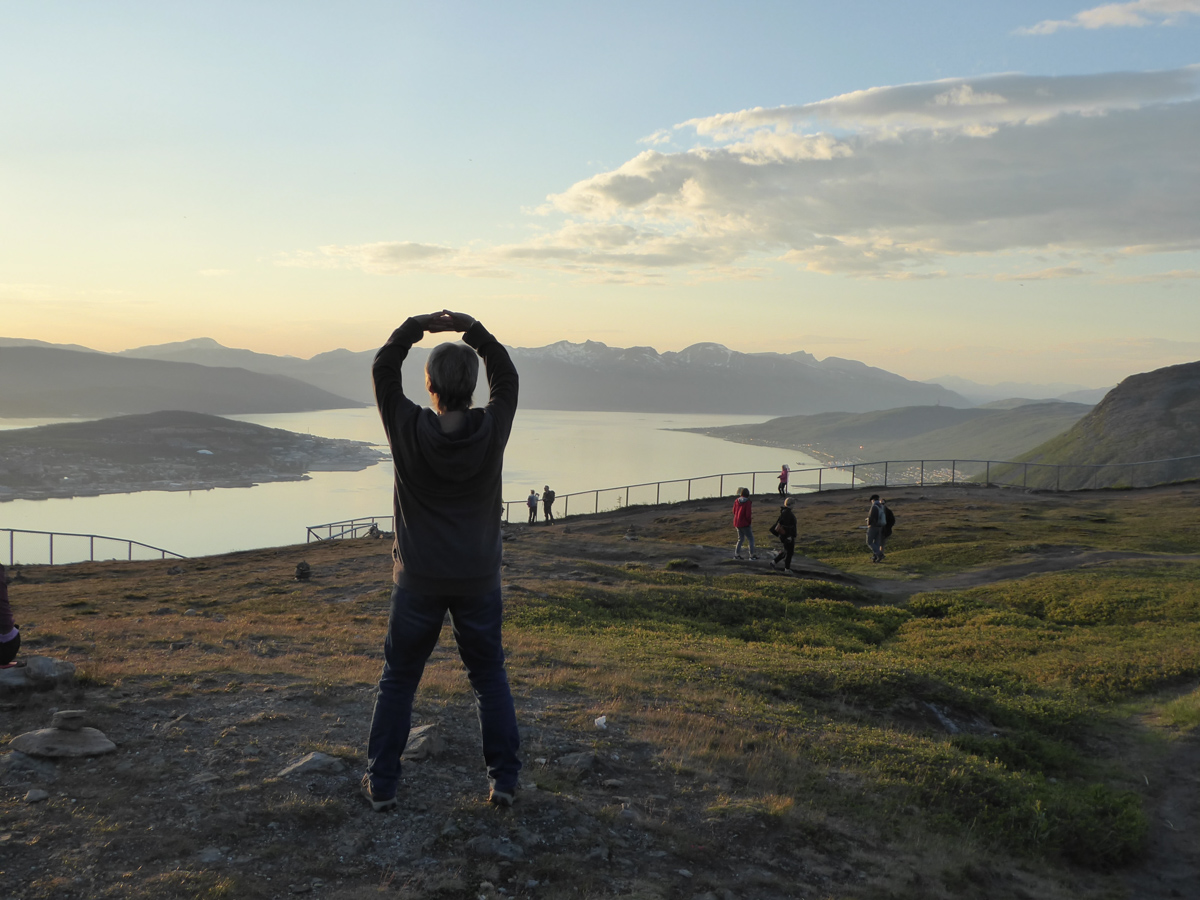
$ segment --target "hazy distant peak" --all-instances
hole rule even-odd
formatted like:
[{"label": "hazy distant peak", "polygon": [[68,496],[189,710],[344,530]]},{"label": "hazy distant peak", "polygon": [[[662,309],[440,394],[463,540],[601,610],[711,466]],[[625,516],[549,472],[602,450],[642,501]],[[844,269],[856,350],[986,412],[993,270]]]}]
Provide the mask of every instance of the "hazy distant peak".
[{"label": "hazy distant peak", "polygon": [[36,347],[71,350],[79,352],[96,353],[100,352],[84,346],[75,344],[57,344],[34,339],[27,339],[0,337],[0,347]]},{"label": "hazy distant peak", "polygon": [[730,364],[733,360],[735,352],[721,344],[710,342],[701,342],[689,346],[675,354],[669,354],[680,361],[688,364],[726,366]]},{"label": "hazy distant peak", "polygon": [[[230,348],[209,337],[201,337],[187,340],[154,345],[148,345],[121,351],[116,355],[140,358],[153,358],[199,351],[216,351],[235,354],[253,354],[257,356],[271,356],[271,354],[259,354],[255,351],[239,348]],[[296,357],[285,355],[276,358],[285,359],[296,359]]]}]

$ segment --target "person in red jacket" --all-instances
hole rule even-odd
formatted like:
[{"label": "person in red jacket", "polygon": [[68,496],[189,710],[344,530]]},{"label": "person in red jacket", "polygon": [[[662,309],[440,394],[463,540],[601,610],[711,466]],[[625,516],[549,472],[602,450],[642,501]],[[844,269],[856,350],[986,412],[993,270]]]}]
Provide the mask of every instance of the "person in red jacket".
[{"label": "person in red jacket", "polygon": [[748,543],[749,559],[756,560],[754,537],[751,529],[752,505],[749,489],[743,487],[739,489],[739,494],[733,503],[733,523],[738,536],[734,551],[734,558],[741,559],[741,549],[744,541]]}]

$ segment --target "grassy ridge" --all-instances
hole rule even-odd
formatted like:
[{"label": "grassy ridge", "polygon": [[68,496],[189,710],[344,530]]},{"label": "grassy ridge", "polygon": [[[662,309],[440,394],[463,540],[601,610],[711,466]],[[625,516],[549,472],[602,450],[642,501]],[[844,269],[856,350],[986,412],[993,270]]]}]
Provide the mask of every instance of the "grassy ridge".
[{"label": "grassy ridge", "polygon": [[[1008,871],[1016,859],[1043,872],[1107,872],[1140,859],[1150,825],[1142,781],[1149,759],[1200,722],[1200,486],[1055,498],[962,488],[897,491],[890,496],[900,518],[886,567],[864,562],[861,494],[800,498],[800,552],[815,562],[875,578],[837,582],[784,577],[728,561],[729,523],[725,503],[634,510],[570,520],[570,528],[520,528],[505,546],[506,642],[518,709],[525,698],[553,698],[560,727],[585,739],[602,713],[681,779],[702,778],[720,790],[684,793],[707,830],[763,828],[785,843],[844,855],[852,847],[916,861],[926,886],[895,887],[894,897],[951,896],[983,871]],[[186,578],[167,575],[169,563],[95,564],[28,571],[12,589],[29,637],[29,651],[73,658],[92,684],[180,693],[251,676],[361,687],[375,680],[386,604],[387,549],[378,542],[358,541],[308,548],[288,548],[188,561]],[[1020,566],[1069,553],[1144,553],[1019,577],[991,577],[997,566]],[[457,662],[448,655],[431,662],[421,694],[436,703],[466,691]],[[302,552],[317,573],[309,584],[292,581],[291,571]],[[578,790],[532,768],[528,776],[550,792]],[[361,763],[361,746],[320,746]],[[953,867],[936,848],[963,846]],[[974,579],[953,589],[939,586],[947,578]],[[640,541],[624,540],[632,523]]]}]

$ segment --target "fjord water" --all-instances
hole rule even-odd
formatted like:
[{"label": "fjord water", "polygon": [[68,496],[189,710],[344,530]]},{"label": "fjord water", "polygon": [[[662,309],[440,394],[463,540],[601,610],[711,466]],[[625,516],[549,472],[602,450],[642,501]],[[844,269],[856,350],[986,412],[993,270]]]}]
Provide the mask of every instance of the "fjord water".
[{"label": "fjord water", "polygon": [[[255,487],[172,492],[155,491],[35,501],[22,500],[0,503],[0,528],[105,535],[138,541],[187,556],[304,543],[308,526],[357,517],[391,515],[391,466],[387,461],[359,472],[314,472],[308,481],[259,484]],[[782,462],[796,468],[818,464],[797,452],[739,444],[667,429],[752,423],[764,420],[759,416],[519,410],[505,460],[505,500],[519,501],[548,483],[559,495],[629,484],[729,472],[777,472]],[[376,410],[367,408],[284,414],[230,416],[240,420],[296,432],[379,443],[385,442]],[[14,547],[17,562],[47,562],[47,538],[17,535]],[[677,500],[686,497],[686,484],[631,492],[629,503]],[[88,553],[87,541],[59,538],[55,545],[55,561],[67,561]],[[585,512],[594,509],[595,497],[557,501],[556,511]],[[27,427],[59,420],[0,419],[0,428]],[[759,475],[754,485],[759,494],[775,492],[775,478]],[[601,510],[624,502],[624,491],[600,495]],[[716,493],[716,480],[694,486],[694,497]],[[125,555],[125,548],[97,549],[97,556]],[[525,509],[514,507],[512,521],[524,521]],[[7,563],[9,547],[0,545],[0,558]],[[727,495],[741,482],[725,482]]]}]

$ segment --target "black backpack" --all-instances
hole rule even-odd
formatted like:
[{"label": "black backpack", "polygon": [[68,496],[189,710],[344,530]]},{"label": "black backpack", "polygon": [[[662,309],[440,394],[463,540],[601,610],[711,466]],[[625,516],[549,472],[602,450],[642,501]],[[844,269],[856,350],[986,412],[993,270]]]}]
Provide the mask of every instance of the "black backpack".
[{"label": "black backpack", "polygon": [[892,512],[891,508],[885,506],[885,521],[884,534],[890,534],[892,530],[896,520],[895,514]]}]

